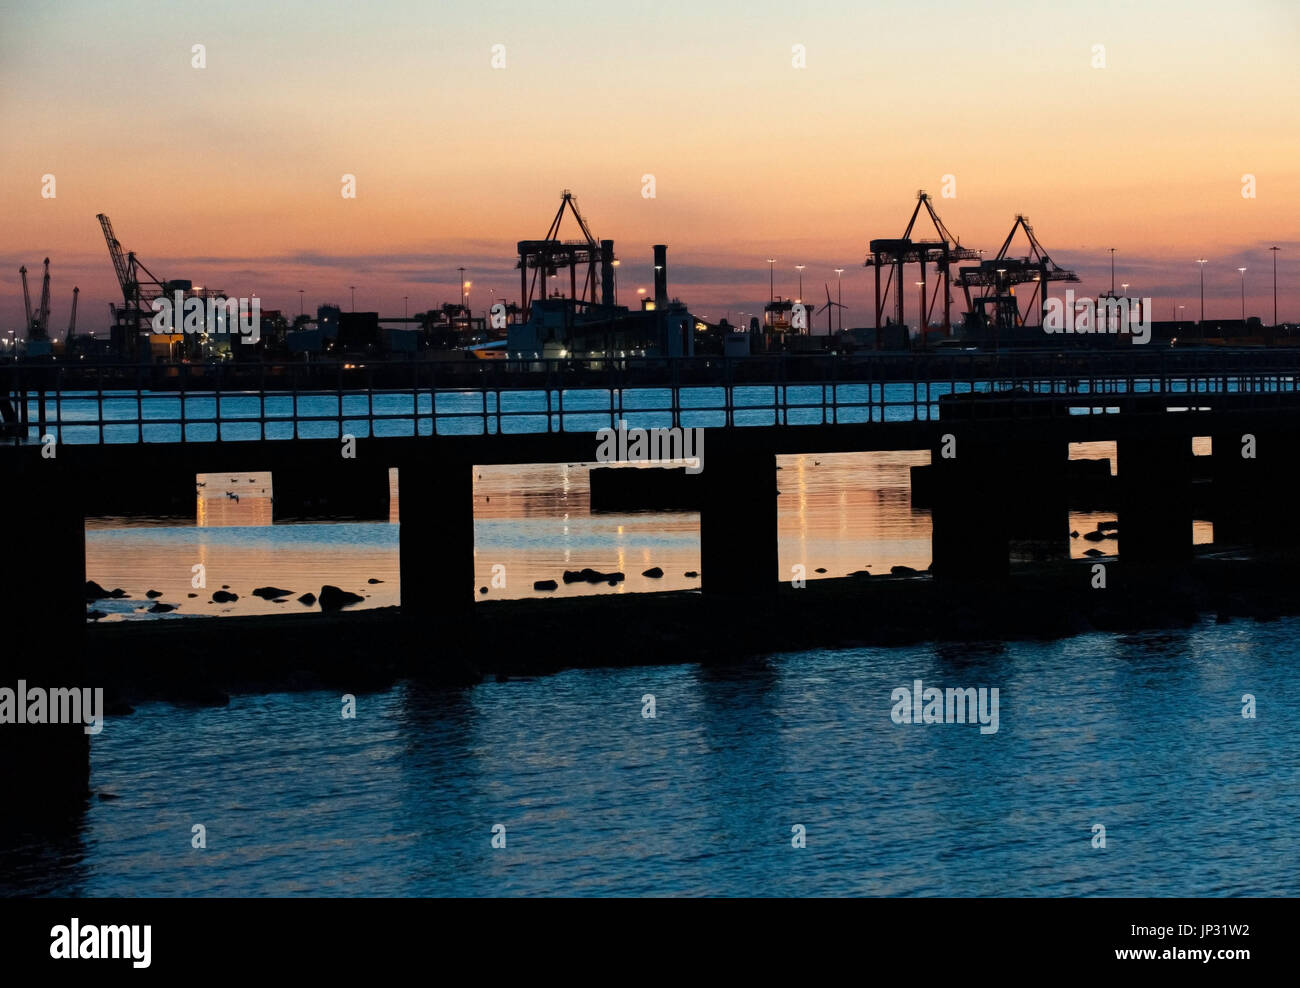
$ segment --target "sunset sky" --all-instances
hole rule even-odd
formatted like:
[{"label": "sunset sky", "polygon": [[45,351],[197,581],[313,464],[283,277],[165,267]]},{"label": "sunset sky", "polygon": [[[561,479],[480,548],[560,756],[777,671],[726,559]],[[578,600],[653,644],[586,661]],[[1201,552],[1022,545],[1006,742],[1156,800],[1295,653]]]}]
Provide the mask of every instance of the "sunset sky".
[{"label": "sunset sky", "polygon": [[[635,287],[652,285],[650,245],[668,243],[670,290],[708,319],[760,311],[768,295],[768,256],[777,257],[777,293],[795,295],[795,264],[805,264],[805,296],[820,299],[842,266],[848,326],[872,322],[867,241],[900,234],[922,187],[964,245],[995,251],[1021,211],[1057,262],[1082,274],[1081,295],[1109,288],[1109,246],[1117,247],[1118,280],[1156,301],[1156,318],[1168,319],[1179,302],[1194,319],[1199,306],[1195,257],[1206,256],[1207,315],[1239,316],[1239,266],[1246,265],[1247,310],[1272,319],[1272,245],[1277,243],[1281,319],[1300,320],[1300,6],[1293,0],[1091,0],[1081,3],[884,0],[880,2],[492,2],[135,2],[0,3],[0,216],[0,330],[22,329],[21,263],[38,291],[42,258],[52,258],[52,331],[63,335],[74,283],[81,287],[79,330],[104,332],[118,291],[95,213],[108,213],[123,244],[163,278],[185,278],[297,314],[301,288],[308,308],[356,295],[356,307],[394,316],[458,299],[456,267],[467,267],[476,311],[495,293],[516,300],[515,241],[543,236],[564,188],[573,190],[596,235],[616,240],[621,301],[635,304]],[[340,196],[342,174],[356,175],[357,199]],[[956,198],[939,199],[944,174],[956,176]],[[1242,198],[1242,175],[1255,175],[1257,199]],[[206,68],[192,68],[192,45],[206,45]],[[57,198],[40,196],[45,173],[55,175]],[[642,175],[654,174],[656,198],[642,198]],[[806,46],[806,68],[792,67],[793,45]],[[1093,45],[1105,45],[1105,68],[1093,68]],[[505,45],[505,68],[491,66],[495,44]]]}]

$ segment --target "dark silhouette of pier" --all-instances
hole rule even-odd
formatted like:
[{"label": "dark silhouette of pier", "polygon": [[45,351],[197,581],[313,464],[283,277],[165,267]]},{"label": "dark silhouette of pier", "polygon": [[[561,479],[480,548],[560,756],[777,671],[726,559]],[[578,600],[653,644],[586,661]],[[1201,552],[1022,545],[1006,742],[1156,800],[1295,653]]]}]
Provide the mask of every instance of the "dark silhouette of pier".
[{"label": "dark silhouette of pier", "polygon": [[[182,397],[160,410],[154,376],[174,369],[117,369],[118,379],[88,389],[86,371],[8,366],[11,445],[0,447],[5,496],[7,560],[1,571],[8,676],[53,685],[86,683],[85,621],[85,517],[101,510],[105,490],[148,501],[173,488],[192,503],[195,474],[270,470],[278,491],[297,488],[379,495],[395,466],[401,482],[400,623],[434,642],[456,638],[475,606],[472,480],[476,465],[595,461],[597,430],[640,418],[645,426],[705,429],[704,470],[693,479],[699,503],[702,595],[717,614],[738,614],[781,589],[777,559],[777,455],[929,449],[933,587],[994,586],[1010,578],[1009,542],[1027,534],[1067,543],[1070,443],[1109,440],[1118,444],[1119,567],[1173,570],[1191,563],[1193,506],[1207,505],[1219,537],[1284,545],[1300,542],[1300,526],[1286,496],[1300,447],[1300,353],[1173,353],[1142,355],[1050,355],[876,363],[664,363],[657,367],[457,368],[463,386],[478,374],[468,407],[442,411],[435,368],[422,389],[417,368],[398,394],[410,408],[375,411],[393,396],[387,368],[373,368],[367,386],[332,389],[340,397],[336,414],[299,413],[303,400],[324,393],[319,378],[288,376],[254,390],[236,374],[222,388],[205,379],[189,396],[212,407],[201,415]],[[7,781],[44,791],[42,779],[75,780],[84,792],[87,739],[80,729],[4,728]],[[1193,438],[1212,436],[1208,470],[1194,463]],[[256,403],[257,414],[222,417],[225,399]],[[636,388],[659,387],[668,397],[643,408],[633,399]],[[631,633],[638,604],[619,604],[620,627]],[[168,641],[201,635],[208,624],[185,623]],[[275,626],[325,619],[304,613]],[[801,605],[782,589],[784,614]],[[596,598],[580,604],[590,614],[606,605]],[[533,405],[519,408],[511,395],[532,395]],[[597,399],[574,404],[584,388]],[[130,373],[150,377],[127,388]],[[536,601],[530,613],[561,602]],[[304,438],[313,427],[333,435]],[[80,402],[76,418],[60,413]]]}]

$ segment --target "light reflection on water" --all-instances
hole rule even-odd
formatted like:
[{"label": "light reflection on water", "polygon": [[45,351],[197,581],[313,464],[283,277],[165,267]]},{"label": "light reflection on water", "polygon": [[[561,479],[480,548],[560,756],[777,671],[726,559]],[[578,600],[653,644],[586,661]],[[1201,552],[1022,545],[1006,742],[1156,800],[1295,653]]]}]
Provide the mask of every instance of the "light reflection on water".
[{"label": "light reflection on water", "polygon": [[[92,787],[117,799],[94,801],[54,865],[30,847],[17,847],[0,873],[0,891],[93,895],[895,894],[900,895],[1296,895],[1296,822],[1300,810],[1300,700],[1293,676],[1300,621],[1240,622],[1126,636],[1093,633],[1058,642],[977,643],[781,654],[726,668],[691,666],[576,671],[447,691],[407,683],[359,697],[357,720],[341,720],[336,692],[236,696],[226,708],[193,709],[149,702],[92,740]],[[990,736],[969,725],[896,725],[890,720],[891,690],[919,678],[931,686],[998,686],[1001,728]],[[1248,691],[1259,699],[1259,720],[1242,719],[1240,697]],[[191,826],[206,825],[208,849],[191,849]],[[507,848],[490,848],[492,826],[507,826]],[[640,716],[644,693],[657,697],[656,719]],[[790,847],[794,824],[807,827],[807,847]],[[1107,827],[1106,849],[1090,845],[1095,823]]]},{"label": "light reflection on water", "polygon": [[[331,584],[366,597],[360,608],[399,604],[398,563],[399,477],[391,470],[389,522],[271,523],[272,476],[268,473],[200,475],[196,501],[197,525],[174,519],[92,519],[88,522],[87,575],[108,589],[123,587],[131,599],[95,603],[108,620],[153,618],[143,593],[153,588],[178,609],[161,617],[269,613],[300,609],[293,598]],[[700,586],[699,517],[695,512],[591,513],[588,464],[476,466],[474,476],[476,563],[476,600],[691,589]],[[803,565],[808,580],[836,577],[863,570],[880,575],[899,565],[923,571],[930,563],[930,513],[911,506],[909,467],[928,463],[928,451],[778,456],[778,579],[790,579],[794,565]],[[1095,548],[1109,555],[1119,551],[1116,538],[1092,543],[1081,536],[1116,517],[1115,513],[1070,512],[1069,526],[1080,535],[1061,544],[1076,559]],[[626,574],[617,585],[562,582],[563,571],[585,569]],[[1071,447],[1072,458],[1115,458],[1114,443],[1085,443]],[[251,589],[270,585],[293,592],[282,605],[250,596]],[[210,594],[225,584],[240,596],[238,601],[214,604]],[[1212,525],[1202,521],[1195,524],[1194,542],[1212,542]],[[194,565],[204,565],[207,587],[193,588]],[[556,591],[534,591],[534,582],[555,579]],[[505,587],[492,578],[497,564],[505,566]],[[664,570],[661,579],[642,575],[653,566]],[[431,564],[436,565],[437,545],[430,549]]]}]

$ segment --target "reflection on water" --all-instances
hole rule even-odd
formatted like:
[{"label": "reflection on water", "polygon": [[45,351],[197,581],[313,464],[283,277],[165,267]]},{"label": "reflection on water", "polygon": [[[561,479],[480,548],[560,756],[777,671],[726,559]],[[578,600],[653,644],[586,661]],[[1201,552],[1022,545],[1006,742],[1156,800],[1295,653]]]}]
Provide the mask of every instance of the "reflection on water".
[{"label": "reflection on water", "polygon": [[[145,590],[161,590],[163,602],[177,608],[161,617],[265,613],[301,608],[293,599],[279,605],[250,595],[252,588],[272,585],[299,595],[332,584],[366,597],[359,608],[398,604],[399,476],[391,470],[389,522],[272,523],[274,486],[270,473],[205,474],[196,479],[196,525],[167,520],[91,519],[87,526],[87,576],[109,589],[123,587],[131,599],[95,603],[108,620],[154,618]],[[588,464],[558,464],[475,467],[474,480],[476,600],[693,589],[700,587],[699,516],[694,512],[591,513]],[[808,580],[837,577],[864,570],[880,575],[899,565],[922,570],[930,565],[931,513],[911,506],[909,468],[929,462],[927,451],[778,456],[778,571],[773,578],[789,580],[794,566],[803,566]],[[1087,539],[1101,524],[1117,521],[1114,512],[1069,512],[1069,529],[1080,533],[1049,551],[1077,558],[1118,552],[1118,538]],[[618,584],[563,583],[563,571],[585,569],[626,574]],[[1082,443],[1071,446],[1071,458],[1110,458],[1114,469],[1115,443]],[[240,596],[235,602],[212,603],[211,594],[225,585]],[[1196,522],[1194,541],[1212,542],[1210,523]],[[534,591],[535,581],[556,580],[556,591]],[[206,572],[206,587],[193,586],[198,565]],[[1208,452],[1208,441],[1198,440],[1198,452]],[[662,577],[642,575],[657,566]]]},{"label": "reflection on water", "polygon": [[[93,738],[91,784],[96,794],[74,834],[51,849],[32,841],[0,855],[0,892],[87,895],[694,895],[1297,895],[1295,824],[1300,806],[1300,693],[1293,684],[1300,620],[1284,619],[1128,635],[1090,634],[1062,641],[814,651],[767,656],[733,666],[583,670],[444,691],[409,683],[358,697],[356,720],[341,720],[336,692],[235,696],[224,709],[146,703]],[[993,736],[966,725],[896,725],[890,720],[891,690],[920,678],[928,685],[1000,688],[1000,728]],[[1266,720],[1242,719],[1240,697],[1248,691],[1267,704]],[[194,822],[207,826],[207,850],[189,846]],[[1107,849],[1090,846],[1095,823],[1107,827]],[[507,827],[507,848],[491,848],[492,826]],[[807,847],[791,848],[791,827],[806,827]],[[640,716],[646,692],[658,700],[655,719]]]}]

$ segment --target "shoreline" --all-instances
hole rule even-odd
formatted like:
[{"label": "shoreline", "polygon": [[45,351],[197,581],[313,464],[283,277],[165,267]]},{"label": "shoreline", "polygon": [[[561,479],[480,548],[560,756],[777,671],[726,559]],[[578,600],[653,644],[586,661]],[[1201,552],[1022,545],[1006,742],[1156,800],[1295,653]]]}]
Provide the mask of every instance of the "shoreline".
[{"label": "shoreline", "polygon": [[1107,589],[1092,589],[1093,560],[1024,565],[1002,581],[962,585],[939,582],[928,575],[843,577],[813,581],[800,590],[781,583],[766,599],[707,597],[693,590],[549,599],[527,598],[471,604],[459,617],[403,617],[394,606],[349,612],[230,617],[209,621],[122,622],[86,627],[84,653],[89,681],[105,688],[112,712],[146,700],[220,706],[233,694],[330,689],[356,693],[384,690],[402,678],[458,689],[487,679],[544,676],[572,669],[737,662],[775,653],[824,648],[893,647],[926,642],[981,642],[1060,639],[1091,632],[1119,633],[1190,627],[1207,618],[1268,620],[1300,613],[1300,601],[1289,582],[1296,570],[1296,555],[1284,551],[1249,558],[1221,550],[1203,553],[1180,569],[1127,566],[1115,559],[1105,559]]}]

